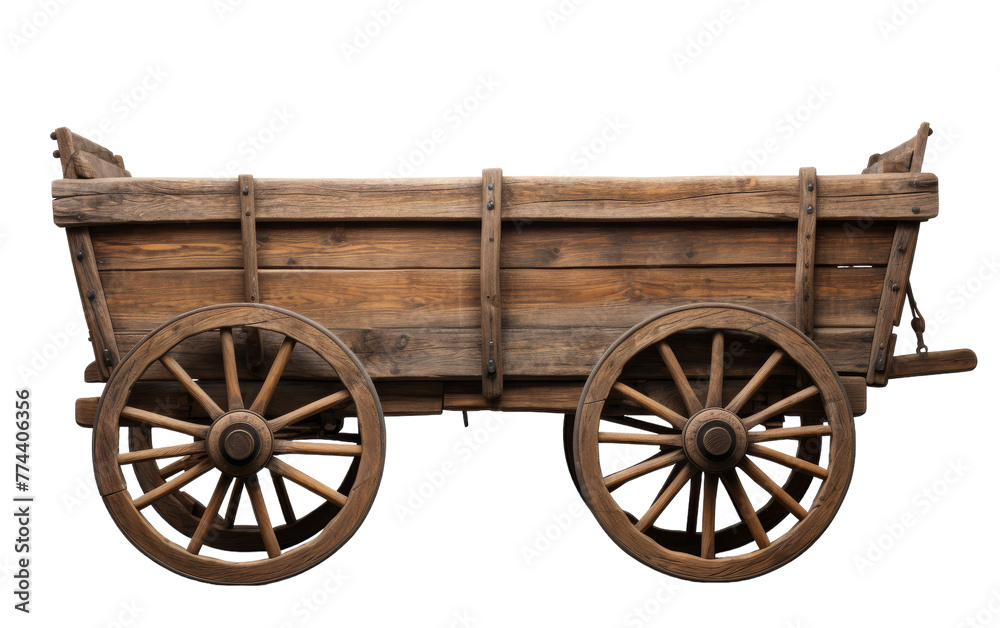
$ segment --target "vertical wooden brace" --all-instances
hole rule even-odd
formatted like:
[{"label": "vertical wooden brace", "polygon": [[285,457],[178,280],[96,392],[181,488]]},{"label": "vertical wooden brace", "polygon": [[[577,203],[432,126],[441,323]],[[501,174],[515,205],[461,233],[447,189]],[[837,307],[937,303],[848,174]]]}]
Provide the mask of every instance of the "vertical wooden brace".
[{"label": "vertical wooden brace", "polygon": [[66,229],[76,279],[79,289],[85,317],[91,336],[98,371],[102,380],[107,380],[112,370],[118,363],[120,359],[109,310],[98,271],[93,247],[88,227]]},{"label": "vertical wooden brace", "polygon": [[502,169],[484,169],[482,181],[482,195],[483,199],[481,245],[481,316],[482,338],[482,393],[488,399],[495,399],[501,396],[503,389],[503,360],[501,336],[500,257],[501,227]]},{"label": "vertical wooden brace", "polygon": [[[244,298],[247,303],[260,303],[260,297],[258,271],[257,244],[254,181],[252,175],[238,175],[238,186],[244,270]],[[247,349],[246,357],[248,368],[255,369],[260,367],[263,361],[263,344],[261,340],[259,330],[253,328],[247,330],[247,337],[246,341]]]},{"label": "vertical wooden brace", "polygon": [[871,386],[885,386],[888,380],[894,346],[893,326],[899,320],[906,296],[907,284],[913,262],[919,226],[918,222],[898,222],[896,228],[893,243],[886,269],[886,274],[877,315],[866,381]]},{"label": "vertical wooden brace", "polygon": [[814,274],[818,205],[817,207],[818,189],[816,168],[801,168],[799,174],[800,192],[800,210],[798,223],[795,283],[795,326],[811,338],[813,332],[815,307]]}]

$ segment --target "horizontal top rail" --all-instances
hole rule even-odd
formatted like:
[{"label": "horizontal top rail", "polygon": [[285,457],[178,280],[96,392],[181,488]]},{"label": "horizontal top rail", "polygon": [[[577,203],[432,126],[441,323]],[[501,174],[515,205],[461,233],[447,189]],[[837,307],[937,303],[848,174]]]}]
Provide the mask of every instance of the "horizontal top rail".
[{"label": "horizontal top rail", "polygon": [[[550,221],[739,220],[796,221],[799,216],[799,180],[798,176],[722,177],[625,178],[603,177],[504,177],[501,219],[511,221]],[[479,221],[482,213],[481,177],[410,179],[255,179],[255,202],[258,222],[385,220],[426,221]],[[108,225],[136,223],[217,222],[240,221],[239,186],[236,179],[182,178],[113,178],[85,180],[60,179],[52,183],[54,219],[58,226]],[[938,214],[938,178],[933,173],[818,176],[818,220],[926,220]]]}]

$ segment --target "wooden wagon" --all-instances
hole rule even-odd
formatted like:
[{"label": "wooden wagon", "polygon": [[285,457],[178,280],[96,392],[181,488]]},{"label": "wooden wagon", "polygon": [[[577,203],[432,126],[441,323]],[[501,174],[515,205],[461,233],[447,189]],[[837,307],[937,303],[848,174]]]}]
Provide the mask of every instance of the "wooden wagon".
[{"label": "wooden wagon", "polygon": [[[492,409],[563,413],[566,455],[576,488],[610,537],[631,556],[662,572],[693,580],[738,580],[766,573],[800,555],[826,528],[843,500],[854,467],[854,417],[865,412],[866,390],[894,378],[974,369],[976,356],[965,350],[894,356],[895,328],[902,318],[919,225],[938,214],[938,180],[920,171],[930,126],[923,124],[915,138],[872,160],[860,176],[819,176],[809,167],[794,176],[651,178],[504,177],[496,168],[470,178],[358,180],[131,178],[120,156],[61,127],[54,133],[65,178],[52,183],[55,223],[65,229],[96,359],[85,371],[86,382],[106,382],[102,397],[77,401],[76,423],[94,429],[93,455],[98,488],[114,521],[139,551],[179,574],[212,583],[260,584],[298,574],[334,553],[356,531],[373,501],[384,465],[384,416]],[[911,300],[918,335],[923,323]]]}]

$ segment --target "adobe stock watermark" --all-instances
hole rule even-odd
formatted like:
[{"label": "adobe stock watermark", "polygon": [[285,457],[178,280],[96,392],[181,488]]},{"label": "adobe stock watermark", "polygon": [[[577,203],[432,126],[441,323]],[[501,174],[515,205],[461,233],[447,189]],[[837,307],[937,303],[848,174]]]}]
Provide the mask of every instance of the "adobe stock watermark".
[{"label": "adobe stock watermark", "polygon": [[619,115],[605,117],[602,128],[592,137],[575,148],[569,155],[569,167],[559,171],[559,176],[567,176],[584,173],[609,150],[612,145],[619,140],[628,128],[627,124],[623,121]]},{"label": "adobe stock watermark", "polygon": [[479,618],[474,616],[469,610],[454,611],[448,621],[448,628],[469,628],[476,625],[480,622]]},{"label": "adobe stock watermark", "polygon": [[464,97],[450,104],[442,114],[442,123],[436,126],[427,134],[414,140],[414,147],[397,157],[395,169],[385,171],[384,176],[391,178],[411,177],[422,166],[449,140],[452,134],[460,130],[487,101],[494,97],[501,84],[492,74],[479,76],[475,85]]},{"label": "adobe stock watermark", "polygon": [[521,555],[527,566],[532,566],[548,552],[573,526],[577,522],[588,513],[587,509],[580,501],[575,501],[563,509],[550,515],[546,524],[536,530],[530,541],[522,544],[520,549]]},{"label": "adobe stock watermark", "polygon": [[322,613],[323,609],[339,594],[350,579],[340,567],[325,569],[318,583],[312,591],[299,597],[292,605],[290,609],[290,618],[280,624],[281,628],[291,628],[296,625],[304,625]]},{"label": "adobe stock watermark", "polygon": [[580,7],[588,2],[588,0],[559,0],[559,2],[551,6],[544,11],[544,16],[551,30],[555,31],[563,24],[569,21],[570,18],[574,16]]},{"label": "adobe stock watermark", "polygon": [[675,51],[671,56],[677,70],[682,73],[695,63],[711,47],[722,37],[729,28],[736,23],[740,15],[749,9],[751,5],[751,0],[730,0],[730,5],[734,5],[735,9],[727,6],[711,17],[703,20],[700,30],[687,38],[683,47]]},{"label": "adobe stock watermark", "polygon": [[639,628],[648,624],[666,608],[678,595],[683,590],[679,580],[662,578],[654,591],[643,601],[633,606],[624,616],[624,626]]},{"label": "adobe stock watermark", "polygon": [[121,602],[118,608],[114,612],[114,618],[106,623],[107,628],[123,628],[135,625],[142,615],[147,610],[141,606],[136,600],[125,602]]},{"label": "adobe stock watermark", "polygon": [[902,2],[893,3],[887,15],[877,20],[876,25],[884,41],[887,42],[910,22],[911,19],[916,16],[929,0],[905,0]]},{"label": "adobe stock watermark", "polygon": [[212,7],[218,19],[221,21],[225,20],[229,15],[235,12],[239,8],[244,5],[245,0],[213,0]]},{"label": "adobe stock watermark", "polygon": [[854,554],[853,563],[859,574],[864,576],[898,545],[917,524],[919,520],[933,510],[935,506],[948,496],[955,487],[973,471],[959,459],[950,461],[940,477],[913,494],[910,501],[910,508],[902,512],[893,520],[884,524],[876,536],[870,539],[865,549]]},{"label": "adobe stock watermark", "polygon": [[30,356],[24,359],[17,367],[17,372],[22,384],[26,386],[34,382],[73,342],[77,338],[83,336],[83,327],[74,320],[53,332],[48,332],[43,340],[29,351]]},{"label": "adobe stock watermark", "polygon": [[22,49],[40,34],[58,15],[64,6],[69,4],[70,0],[37,0],[35,9],[29,13],[22,16],[18,23],[7,35],[8,41],[15,55],[19,55]]},{"label": "adobe stock watermark", "polygon": [[995,620],[1000,616],[1000,589],[994,588],[989,594],[989,598],[972,614],[965,617],[961,623],[955,624],[959,628],[984,628],[988,626],[994,625]]},{"label": "adobe stock watermark", "polygon": [[501,412],[487,411],[485,421],[475,427],[465,428],[472,433],[466,434],[453,444],[450,455],[429,471],[424,472],[422,479],[416,486],[411,487],[405,497],[397,501],[393,509],[400,523],[405,524],[445,487],[449,480],[457,474],[461,466],[472,460],[506,424],[506,419]]},{"label": "adobe stock watermark", "polygon": [[268,119],[255,131],[248,134],[237,146],[235,156],[226,162],[222,169],[210,172],[208,176],[219,178],[230,178],[238,176],[242,170],[268,148],[291,124],[298,116],[289,110],[288,106],[282,106],[273,108]]},{"label": "adobe stock watermark", "polygon": [[758,145],[746,150],[747,158],[732,168],[733,174],[740,176],[750,176],[759,172],[772,156],[780,152],[781,148],[795,137],[806,124],[820,111],[826,107],[835,94],[824,84],[811,86],[805,99],[775,120],[773,125],[774,133]]},{"label": "adobe stock watermark", "polygon": [[340,42],[340,49],[346,61],[350,62],[371,46],[375,40],[383,34],[385,30],[403,10],[404,4],[402,0],[389,0],[384,7],[376,9],[370,12],[368,19],[361,24],[355,26],[352,35]]},{"label": "adobe stock watermark", "polygon": [[[952,323],[955,315],[963,311],[968,305],[987,289],[992,282],[1000,273],[1000,262],[996,252],[988,255],[982,255],[978,267],[964,279],[955,283],[953,288],[946,293],[945,300],[947,305],[937,308],[929,315],[925,313],[924,318],[926,326],[924,333],[925,339],[932,337],[943,328]],[[895,353],[899,355],[916,351],[916,340],[912,334],[900,334],[898,339]],[[919,296],[916,290],[915,295]]]},{"label": "adobe stock watermark", "polygon": [[84,135],[96,142],[100,143],[117,129],[119,125],[133,115],[166,80],[170,75],[158,64],[145,66],[143,75],[128,88],[116,95],[109,104],[108,111],[95,125],[84,131]]}]

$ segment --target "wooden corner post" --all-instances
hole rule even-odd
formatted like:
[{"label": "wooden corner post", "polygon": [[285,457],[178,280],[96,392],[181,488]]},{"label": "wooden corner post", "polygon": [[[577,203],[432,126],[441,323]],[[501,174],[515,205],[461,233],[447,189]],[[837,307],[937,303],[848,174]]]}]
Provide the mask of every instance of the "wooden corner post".
[{"label": "wooden corner post", "polygon": [[503,389],[503,361],[501,335],[500,251],[501,231],[502,169],[484,169],[482,180],[482,192],[481,275],[482,376],[482,389],[484,397],[488,399],[495,399],[501,396]]}]

